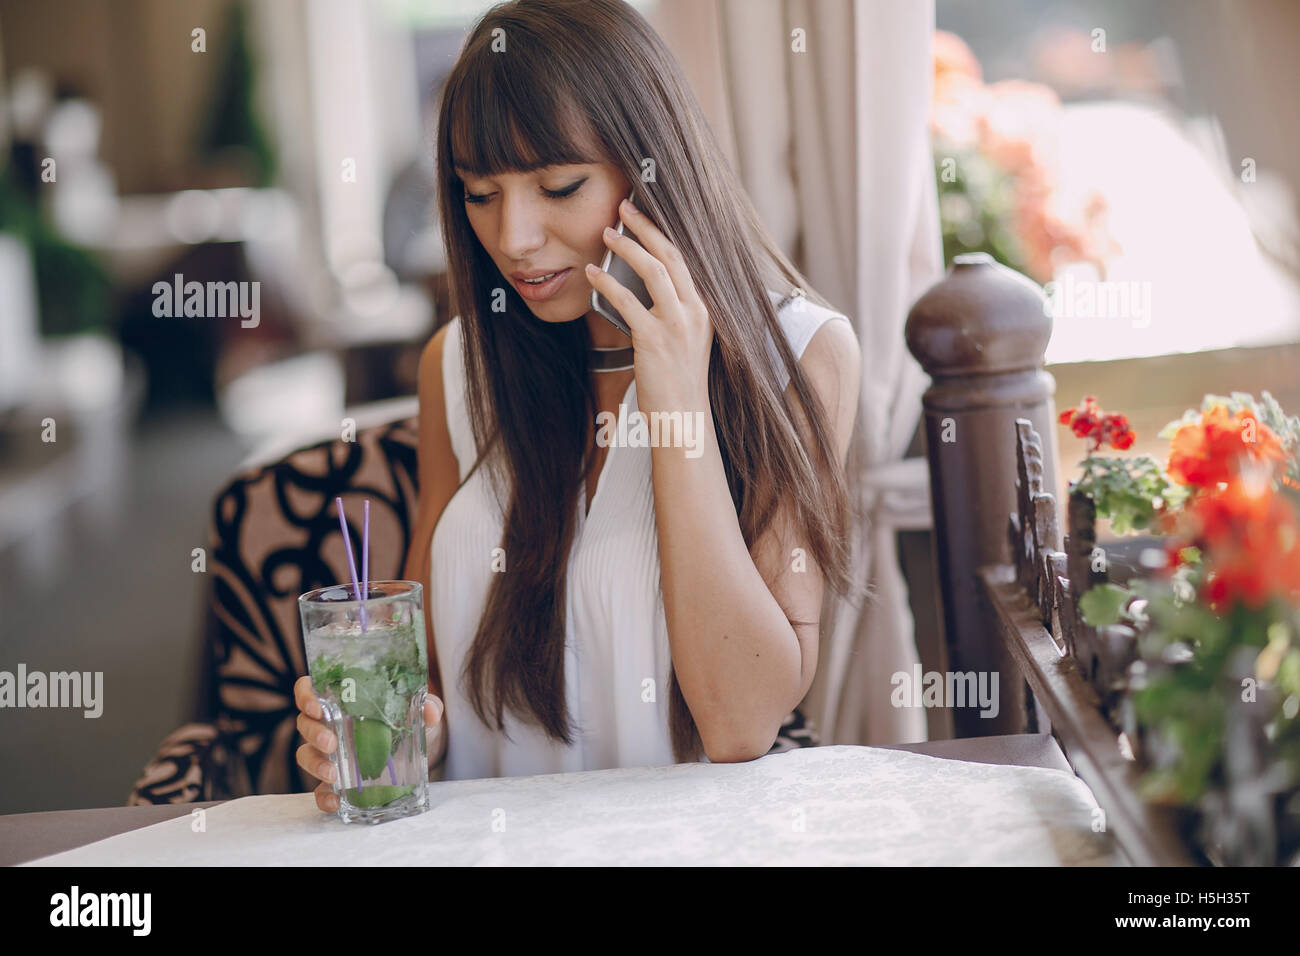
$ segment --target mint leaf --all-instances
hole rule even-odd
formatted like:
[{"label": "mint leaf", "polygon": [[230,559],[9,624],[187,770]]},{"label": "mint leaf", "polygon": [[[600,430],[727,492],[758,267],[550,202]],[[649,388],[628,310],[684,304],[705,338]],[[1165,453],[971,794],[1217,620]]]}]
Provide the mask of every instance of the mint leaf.
[{"label": "mint leaf", "polygon": [[340,701],[343,711],[351,716],[381,721],[385,721],[385,707],[388,691],[388,680],[383,672],[352,667],[344,670],[341,683],[350,679],[354,682],[355,700],[346,699],[349,688],[345,686],[340,690]]},{"label": "mint leaf", "polygon": [[309,669],[314,690],[318,693],[323,693],[327,688],[337,687],[342,678],[344,666],[339,659],[333,658],[326,654],[320,654],[312,663]]},{"label": "mint leaf", "polygon": [[386,722],[395,729],[404,723],[408,708],[409,696],[403,694],[396,689],[390,686],[387,691],[384,709]]}]

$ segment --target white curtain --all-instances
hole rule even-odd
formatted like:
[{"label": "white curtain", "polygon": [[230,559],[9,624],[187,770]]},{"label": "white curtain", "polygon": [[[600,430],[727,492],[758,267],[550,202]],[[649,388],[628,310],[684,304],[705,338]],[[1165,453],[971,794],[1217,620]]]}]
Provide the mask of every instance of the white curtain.
[{"label": "white curtain", "polygon": [[675,53],[741,179],[774,236],[819,291],[853,320],[863,347],[863,375],[856,429],[849,455],[849,486],[868,518],[854,534],[854,577],[871,583],[875,596],[859,609],[828,595],[817,678],[804,705],[826,744],[885,744],[927,740],[925,711],[890,706],[890,676],[918,662],[912,618],[896,549],[896,531],[931,527],[925,460],[902,458],[916,427],[927,378],[905,348],[903,330],[909,305],[942,274],[942,254],[928,132],[935,8],[926,0],[660,0],[646,13]]}]

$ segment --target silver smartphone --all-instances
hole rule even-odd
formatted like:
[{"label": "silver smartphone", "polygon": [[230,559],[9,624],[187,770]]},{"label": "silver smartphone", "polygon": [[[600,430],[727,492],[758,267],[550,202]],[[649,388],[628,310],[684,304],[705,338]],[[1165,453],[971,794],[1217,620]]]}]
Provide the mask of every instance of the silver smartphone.
[{"label": "silver smartphone", "polygon": [[[612,249],[607,249],[601,265],[602,270],[610,275],[635,295],[640,302],[648,309],[652,308],[654,303],[642,279],[624,259],[615,255]],[[631,332],[630,327],[612,304],[598,290],[592,289],[592,307],[618,329],[630,336]],[[636,242],[636,236],[624,226],[621,216],[614,228],[620,235],[628,235]],[[627,198],[629,202],[634,201],[631,193]]]}]

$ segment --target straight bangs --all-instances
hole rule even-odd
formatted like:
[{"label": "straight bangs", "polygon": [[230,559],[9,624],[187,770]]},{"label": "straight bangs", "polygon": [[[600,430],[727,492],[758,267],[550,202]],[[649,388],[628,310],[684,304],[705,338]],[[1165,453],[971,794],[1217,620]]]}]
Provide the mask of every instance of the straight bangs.
[{"label": "straight bangs", "polygon": [[[465,54],[471,61],[463,73],[464,81],[458,88],[448,91],[450,165],[454,176],[458,170],[474,176],[489,176],[510,172],[529,172],[557,165],[602,163],[606,158],[581,145],[594,139],[579,118],[581,93],[563,67],[567,64],[550,55],[530,55],[523,50],[509,56],[493,52],[488,46],[481,44]],[[511,44],[537,43],[536,39],[515,31],[510,34]],[[547,62],[550,68],[543,74],[534,75],[528,65]]]}]

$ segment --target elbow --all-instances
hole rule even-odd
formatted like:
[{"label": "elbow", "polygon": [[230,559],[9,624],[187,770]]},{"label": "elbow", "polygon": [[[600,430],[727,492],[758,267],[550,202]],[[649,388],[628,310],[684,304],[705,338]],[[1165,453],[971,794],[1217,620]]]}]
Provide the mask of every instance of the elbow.
[{"label": "elbow", "polygon": [[766,751],[759,749],[747,747],[734,747],[721,749],[705,747],[705,752],[711,764],[749,762],[763,755]]},{"label": "elbow", "polygon": [[720,741],[716,740],[702,739],[705,753],[710,763],[735,763],[752,761],[766,754],[775,741],[775,734],[768,741],[728,739]]},{"label": "elbow", "polygon": [[711,723],[707,728],[697,723],[701,742],[706,756],[711,763],[732,763],[752,761],[769,753],[776,742],[785,718],[791,708],[783,708],[778,715],[745,720],[739,723],[733,721],[726,727]]}]

